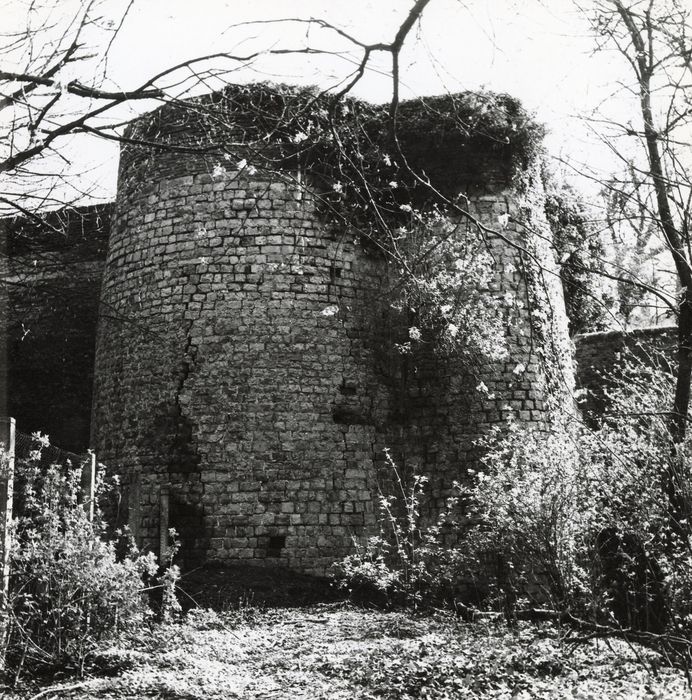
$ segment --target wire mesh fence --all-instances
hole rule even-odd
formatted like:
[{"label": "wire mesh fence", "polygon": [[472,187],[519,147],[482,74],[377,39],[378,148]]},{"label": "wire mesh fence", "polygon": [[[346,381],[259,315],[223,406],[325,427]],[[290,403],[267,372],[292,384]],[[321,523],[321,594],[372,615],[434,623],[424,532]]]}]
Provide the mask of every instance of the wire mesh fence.
[{"label": "wire mesh fence", "polygon": [[36,461],[42,466],[48,466],[54,464],[77,469],[90,464],[93,458],[91,452],[79,454],[61,448],[51,444],[43,437],[36,434],[31,435],[20,431],[15,431],[15,459],[32,459]]},{"label": "wire mesh fence", "polygon": [[[38,433],[28,434],[16,430],[13,419],[3,419],[11,422],[13,452],[11,461],[14,465],[10,479],[21,478],[22,471],[16,471],[17,465],[28,462],[34,467],[47,471],[56,465],[65,473],[77,473],[81,487],[79,502],[83,504],[89,514],[89,519],[93,521],[95,510],[97,462],[94,452],[76,453],[51,444],[46,437]],[[0,519],[5,509],[13,510],[10,503],[3,504],[0,492]],[[11,490],[8,498],[12,500]]]}]

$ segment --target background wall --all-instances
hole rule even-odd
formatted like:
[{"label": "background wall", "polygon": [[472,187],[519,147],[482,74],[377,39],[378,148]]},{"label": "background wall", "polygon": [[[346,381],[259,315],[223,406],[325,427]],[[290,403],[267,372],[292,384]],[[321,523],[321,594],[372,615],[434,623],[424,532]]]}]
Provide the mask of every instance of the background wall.
[{"label": "background wall", "polygon": [[613,331],[583,334],[575,337],[575,358],[577,365],[577,386],[587,391],[580,406],[587,416],[591,413],[597,415],[603,413],[607,408],[607,400],[603,391],[608,387],[608,376],[616,376],[626,354],[642,359],[651,364],[658,363],[672,372],[673,364],[667,365],[668,358],[673,359],[676,351],[677,331],[675,326],[663,326],[622,331]]},{"label": "background wall", "polygon": [[0,392],[4,413],[16,417],[18,430],[28,433],[39,431],[47,435],[60,447],[79,452],[89,447],[95,335],[101,282],[109,233],[111,206],[101,205],[57,212],[48,216],[44,225],[21,218],[0,220],[0,239],[3,247],[0,264],[3,301],[0,305],[0,322],[4,331],[5,352],[0,353],[0,374],[6,378]]}]

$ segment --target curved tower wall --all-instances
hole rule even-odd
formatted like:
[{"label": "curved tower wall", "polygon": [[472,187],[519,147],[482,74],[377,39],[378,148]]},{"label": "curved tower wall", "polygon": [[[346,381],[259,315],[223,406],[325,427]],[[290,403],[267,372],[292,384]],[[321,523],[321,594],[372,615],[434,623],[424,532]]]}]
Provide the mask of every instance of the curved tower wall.
[{"label": "curved tower wall", "polygon": [[[574,382],[573,349],[569,336],[561,282],[550,243],[551,234],[543,209],[544,194],[540,185],[535,182],[524,194],[508,189],[472,196],[468,208],[481,224],[501,234],[488,236],[487,245],[492,258],[494,275],[485,293],[501,300],[497,312],[501,314],[506,354],[496,361],[480,355],[470,367],[460,362],[456,356],[424,351],[405,360],[404,381],[392,382],[388,386],[397,388],[404,419],[388,423],[385,440],[409,470],[424,474],[429,478],[428,488],[436,513],[442,509],[453,492],[452,482],[463,480],[468,470],[482,468],[483,442],[492,431],[504,432],[510,420],[543,432],[556,415],[576,412],[573,397]],[[475,227],[468,223],[457,235],[468,235]]]},{"label": "curved tower wall", "polygon": [[[509,354],[502,362],[482,362],[470,373],[452,359],[424,350],[409,358],[390,352],[401,323],[384,293],[391,283],[389,264],[378,252],[323,222],[300,172],[233,169],[219,157],[129,149],[122,156],[118,195],[103,286],[96,360],[92,442],[101,460],[120,475],[127,486],[128,519],[143,545],[157,548],[162,487],[170,493],[170,523],[179,533],[187,567],[206,560],[268,562],[319,574],[352,549],[352,540],[375,532],[378,488],[388,480],[383,451],[388,446],[402,470],[427,473],[438,505],[448,496],[451,483],[478,461],[476,439],[509,417],[540,426],[545,423],[547,387],[555,381],[541,356],[527,279],[524,269],[539,255],[547,267],[555,266],[546,248],[526,256],[527,245],[536,247],[534,203],[506,192],[477,196],[471,204],[481,220],[494,229],[503,220],[505,241],[493,239],[496,278],[488,292],[504,298]],[[553,284],[549,291],[551,315],[543,324],[559,351],[566,398],[571,388],[564,313],[559,290]],[[180,130],[183,140],[195,132],[194,120]]]}]

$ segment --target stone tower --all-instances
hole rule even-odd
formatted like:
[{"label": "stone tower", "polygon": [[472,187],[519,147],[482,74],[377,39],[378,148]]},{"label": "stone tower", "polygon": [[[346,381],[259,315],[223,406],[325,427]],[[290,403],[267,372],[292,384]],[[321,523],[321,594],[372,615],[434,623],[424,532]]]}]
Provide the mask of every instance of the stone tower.
[{"label": "stone tower", "polygon": [[[494,277],[484,292],[501,301],[507,351],[501,360],[479,358],[471,369],[452,355],[421,347],[411,356],[392,350],[407,328],[388,297],[397,273],[387,256],[352,228],[329,221],[328,208],[341,184],[313,176],[321,162],[296,157],[310,122],[308,109],[324,115],[320,105],[301,102],[299,111],[268,123],[268,106],[306,92],[282,87],[235,87],[184,106],[167,105],[132,125],[121,159],[118,193],[103,283],[95,368],[92,442],[102,461],[121,475],[127,490],[127,517],[142,544],[157,548],[161,489],[170,493],[170,523],[179,533],[186,566],[212,560],[276,564],[322,574],[331,562],[351,551],[353,541],[374,531],[378,490],[386,481],[385,447],[403,471],[429,475],[432,503],[442,504],[451,486],[479,457],[476,439],[510,417],[539,426],[548,419],[548,403],[567,401],[572,381],[564,309],[542,209],[541,191],[525,162],[521,191],[507,152],[491,148],[474,160],[452,137],[418,152],[412,138],[409,159],[456,173],[450,187],[465,194],[469,210],[489,229],[501,229],[501,236],[487,236]],[[477,228],[463,222],[453,235],[464,237]],[[268,103],[255,98],[264,90]]]}]

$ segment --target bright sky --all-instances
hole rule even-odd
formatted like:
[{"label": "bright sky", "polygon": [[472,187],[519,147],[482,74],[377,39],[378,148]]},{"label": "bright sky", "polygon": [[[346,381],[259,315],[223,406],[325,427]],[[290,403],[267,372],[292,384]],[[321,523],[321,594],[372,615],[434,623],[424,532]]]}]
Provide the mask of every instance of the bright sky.
[{"label": "bright sky", "polygon": [[[517,95],[551,130],[548,144],[551,152],[608,169],[610,162],[579,117],[589,113],[613,92],[616,79],[626,71],[615,54],[593,53],[594,41],[583,18],[571,0],[431,0],[418,27],[409,35],[401,63],[402,97],[482,88]],[[291,17],[324,19],[342,28],[363,42],[390,41],[414,0],[145,0],[135,0],[109,53],[108,74],[115,84],[130,89],[151,75],[185,59],[216,52],[229,52],[241,55],[271,49],[309,46],[350,54],[338,56],[264,56],[249,68],[237,70],[230,78],[236,82],[269,79],[327,87],[339,84],[353,69],[353,47],[331,32],[303,24],[241,24],[247,22]],[[113,197],[117,167],[117,146],[74,141],[70,149],[76,167],[91,169],[90,178],[98,185],[102,197]],[[353,94],[376,101],[386,101],[391,93],[387,55],[380,54]],[[4,23],[22,25],[26,15],[26,0],[6,0],[4,9],[0,3]],[[127,4],[126,0],[105,0],[105,15],[116,17]],[[621,120],[628,121],[630,104],[619,98],[612,103]],[[80,0],[51,0],[65,17]]]}]

